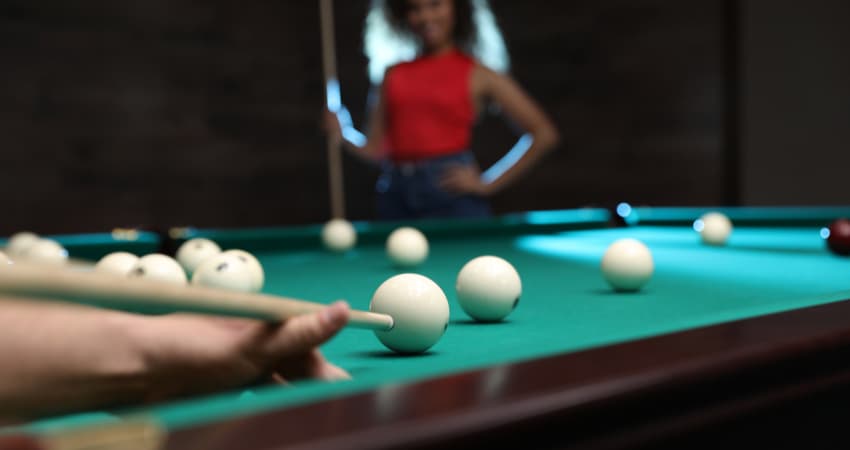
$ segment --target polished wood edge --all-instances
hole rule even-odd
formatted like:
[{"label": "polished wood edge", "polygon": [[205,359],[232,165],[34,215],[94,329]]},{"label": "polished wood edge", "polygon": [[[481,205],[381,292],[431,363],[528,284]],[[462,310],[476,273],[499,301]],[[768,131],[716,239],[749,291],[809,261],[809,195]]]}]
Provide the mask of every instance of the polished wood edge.
[{"label": "polished wood edge", "polygon": [[[666,428],[668,432],[712,420],[810,390],[850,380],[850,300],[821,305],[524,362],[492,367],[404,385],[384,386],[368,392],[291,408],[242,417],[172,432],[167,443],[167,449],[376,448],[418,448],[439,447],[450,443],[472,447],[485,440],[554,428],[563,429],[560,437],[576,443],[599,438],[611,439],[640,438],[640,430]],[[688,411],[700,411],[696,419],[689,418]],[[676,410],[676,420],[667,416]]]}]

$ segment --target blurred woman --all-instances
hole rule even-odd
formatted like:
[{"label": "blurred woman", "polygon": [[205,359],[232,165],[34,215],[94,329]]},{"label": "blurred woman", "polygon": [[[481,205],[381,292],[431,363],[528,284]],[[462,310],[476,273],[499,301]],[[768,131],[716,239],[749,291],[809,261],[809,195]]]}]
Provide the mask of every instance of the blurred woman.
[{"label": "blurred woman", "polygon": [[[506,74],[508,59],[502,38],[486,0],[374,0],[366,22],[365,45],[370,61],[370,73],[377,94],[371,106],[365,136],[353,128],[348,111],[342,106],[325,116],[331,139],[340,139],[348,150],[368,160],[382,163],[383,170],[376,187],[379,218],[390,220],[443,217],[485,217],[491,214],[488,198],[505,189],[529,171],[558,141],[558,134],[552,122],[530,96]],[[503,158],[482,174],[470,149],[472,130],[477,119],[487,106],[494,106],[526,132]]]}]

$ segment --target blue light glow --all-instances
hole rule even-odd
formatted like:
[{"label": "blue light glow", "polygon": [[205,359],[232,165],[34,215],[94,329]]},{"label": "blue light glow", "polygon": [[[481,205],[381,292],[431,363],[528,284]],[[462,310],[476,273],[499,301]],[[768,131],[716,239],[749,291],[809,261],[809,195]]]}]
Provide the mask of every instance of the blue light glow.
[{"label": "blue light glow", "polygon": [[366,144],[367,140],[366,136],[361,133],[353,127],[344,127],[342,130],[343,137],[348,141],[357,146],[360,147],[364,146]]},{"label": "blue light glow", "polygon": [[627,203],[623,202],[618,204],[616,208],[616,212],[620,217],[625,218],[629,216],[632,212],[632,206]]},{"label": "blue light glow", "polygon": [[701,232],[704,230],[705,226],[704,222],[702,219],[698,219],[693,222],[693,229],[697,232]]},{"label": "blue light glow", "polygon": [[340,87],[338,80],[334,78],[332,78],[327,81],[326,88],[326,98],[327,106],[328,110],[335,113],[339,111],[342,107]]},{"label": "blue light glow", "polygon": [[823,229],[822,227],[819,234],[822,239],[827,239],[829,238],[831,234],[829,228],[824,227]]},{"label": "blue light glow", "polygon": [[367,141],[367,137],[355,128],[353,124],[353,120],[347,108],[340,104],[336,112],[336,115],[341,127],[343,138],[357,146],[363,147]]},{"label": "blue light glow", "polygon": [[482,180],[487,183],[490,183],[501,176],[515,164],[525,154],[532,144],[534,138],[529,134],[524,134],[519,139],[512,149],[499,160],[490,167],[486,172],[482,174]]}]

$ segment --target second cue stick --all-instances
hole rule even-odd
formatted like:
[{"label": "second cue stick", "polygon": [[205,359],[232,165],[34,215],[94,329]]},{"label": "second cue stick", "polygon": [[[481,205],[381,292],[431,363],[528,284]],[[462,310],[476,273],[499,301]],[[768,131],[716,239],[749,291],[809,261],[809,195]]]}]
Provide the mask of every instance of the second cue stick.
[{"label": "second cue stick", "polygon": [[[329,87],[332,83],[338,87],[335,60],[335,49],[332,0],[320,0],[319,5],[323,63],[326,101],[326,105],[330,110]],[[327,138],[327,150],[329,173],[329,187],[332,218],[345,219],[345,210],[343,190],[343,177],[341,147],[342,143],[335,139]],[[330,111],[335,114],[339,111]]]},{"label": "second cue stick", "polygon": [[[148,280],[106,275],[96,272],[20,264],[14,264],[0,269],[0,294],[36,300],[55,300],[143,314],[194,313],[256,319],[273,322],[280,322],[292,317],[317,311],[327,305],[319,303],[279,296],[231,291],[191,285],[181,286]],[[393,318],[387,315],[363,311],[351,310],[348,326],[383,331],[393,329]]]}]

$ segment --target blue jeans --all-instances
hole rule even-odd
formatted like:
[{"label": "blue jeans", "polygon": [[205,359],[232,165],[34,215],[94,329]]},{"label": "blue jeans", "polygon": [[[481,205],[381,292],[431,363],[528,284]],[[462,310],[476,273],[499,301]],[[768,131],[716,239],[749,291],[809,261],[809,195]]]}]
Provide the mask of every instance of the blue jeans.
[{"label": "blue jeans", "polygon": [[396,220],[430,218],[483,218],[491,215],[490,206],[484,198],[475,195],[450,193],[439,188],[439,180],[448,166],[460,164],[472,165],[476,163],[472,152],[463,152],[458,154],[410,163],[398,163],[386,162],[376,185],[377,197],[377,209],[380,220]]}]

